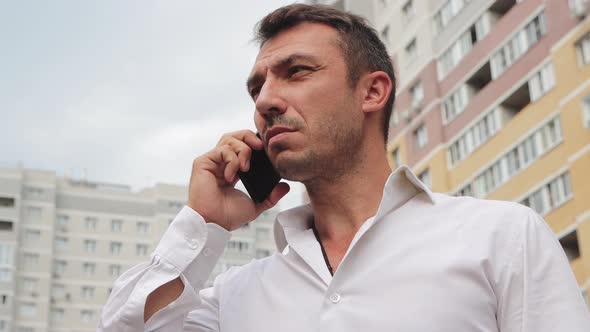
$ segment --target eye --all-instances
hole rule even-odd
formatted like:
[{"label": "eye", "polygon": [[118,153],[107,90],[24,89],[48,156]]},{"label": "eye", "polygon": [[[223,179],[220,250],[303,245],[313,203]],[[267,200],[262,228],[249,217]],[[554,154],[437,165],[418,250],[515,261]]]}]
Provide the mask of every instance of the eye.
[{"label": "eye", "polygon": [[301,65],[298,65],[290,67],[287,73],[289,77],[292,77],[294,75],[303,71],[305,71],[309,70],[309,67]]}]

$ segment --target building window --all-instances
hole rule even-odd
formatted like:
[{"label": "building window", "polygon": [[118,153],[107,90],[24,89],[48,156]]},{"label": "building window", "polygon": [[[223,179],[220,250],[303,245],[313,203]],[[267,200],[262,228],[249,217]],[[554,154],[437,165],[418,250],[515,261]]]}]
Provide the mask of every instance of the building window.
[{"label": "building window", "polygon": [[500,109],[495,109],[472,126],[468,128],[466,132],[450,145],[449,150],[449,157],[451,162],[451,166],[455,166],[459,162],[468,157],[471,153],[482,145],[500,129],[501,125]]},{"label": "building window", "polygon": [[[35,292],[38,290],[38,279],[35,278],[25,277],[22,280],[22,287],[23,291],[28,293]],[[29,295],[31,294],[26,294]]]},{"label": "building window", "polygon": [[497,188],[518,172],[523,169],[562,141],[562,137],[559,117],[555,117],[539,128],[515,147],[510,150],[474,179],[475,180],[459,190],[458,193],[462,195],[469,195],[477,197],[484,197]]},{"label": "building window", "polygon": [[15,203],[15,199],[11,197],[0,197],[0,207],[6,208],[13,207],[14,207]]},{"label": "building window", "polygon": [[12,281],[12,275],[13,273],[11,269],[7,268],[0,268],[0,282],[8,282]]},{"label": "building window", "polygon": [[51,311],[51,321],[54,322],[59,322],[63,321],[65,313],[65,310],[62,308],[52,308]]},{"label": "building window", "polygon": [[39,267],[40,255],[35,253],[25,253],[23,256],[23,265],[26,269],[30,270],[32,269],[36,269]]},{"label": "building window", "polygon": [[417,128],[414,132],[414,137],[418,148],[422,148],[426,145],[428,141],[427,130],[424,124],[423,124]]},{"label": "building window", "polygon": [[122,227],[123,221],[119,219],[113,219],[111,222],[111,231],[114,232],[120,232],[122,231]]},{"label": "building window", "polygon": [[415,10],[413,2],[413,0],[408,0],[402,7],[403,18],[404,22],[405,23],[409,22],[415,15]]},{"label": "building window", "polygon": [[406,62],[409,64],[415,61],[417,57],[417,47],[416,38],[414,38],[406,45],[405,49],[406,57]]},{"label": "building window", "polygon": [[436,13],[434,17],[434,22],[436,33],[440,33],[444,28],[451,20],[454,17],[459,13],[466,3],[467,3],[471,0],[447,0],[442,6]]},{"label": "building window", "polygon": [[147,234],[149,231],[149,224],[146,222],[137,222],[136,226],[137,230],[137,233],[143,234]]},{"label": "building window", "polygon": [[56,237],[55,240],[55,247],[57,251],[66,251],[67,249],[67,245],[68,241],[67,238],[63,237]]},{"label": "building window", "polygon": [[65,287],[64,285],[54,284],[51,291],[51,296],[52,296],[57,299],[60,299],[65,297]]},{"label": "building window", "polygon": [[554,87],[555,83],[553,69],[552,64],[550,63],[544,67],[530,78],[528,84],[530,93],[531,101],[532,102],[537,100],[544,95],[550,90]]},{"label": "building window", "polygon": [[19,312],[22,317],[32,318],[33,317],[37,316],[37,308],[36,304],[32,303],[22,303],[19,308]]},{"label": "building window", "polygon": [[4,243],[0,242],[0,265],[11,266],[13,266],[14,258],[14,247],[12,244]]},{"label": "building window", "polygon": [[54,263],[53,270],[54,268],[54,273],[61,274],[65,273],[67,265],[67,262],[62,260],[55,260]]},{"label": "building window", "polygon": [[396,168],[400,166],[401,166],[401,162],[400,157],[399,148],[395,148],[392,152],[392,158],[394,163],[394,167]]},{"label": "building window", "polygon": [[381,38],[385,44],[387,44],[389,40],[389,31],[390,27],[388,23],[381,31]]},{"label": "building window", "polygon": [[40,207],[34,206],[27,206],[25,210],[25,215],[27,219],[27,221],[32,222],[39,222],[39,220],[42,216],[44,210]]},{"label": "building window", "polygon": [[413,112],[418,110],[421,106],[422,102],[424,98],[424,93],[421,82],[418,82],[409,89],[410,94],[411,98],[411,111]]},{"label": "building window", "polygon": [[429,188],[431,188],[432,185],[431,180],[431,176],[430,171],[431,170],[427,169],[426,170],[419,174],[418,177],[422,183],[423,183]]},{"label": "building window", "polygon": [[574,230],[560,237],[559,241],[570,262],[574,261],[580,257],[580,250],[578,240],[577,230],[575,228]]},{"label": "building window", "polygon": [[521,203],[531,208],[541,215],[543,215],[555,209],[565,202],[570,199],[572,194],[571,189],[571,185],[568,172],[567,172],[559,176],[540,188],[524,199]]},{"label": "building window", "polygon": [[41,239],[41,231],[39,230],[26,229],[25,232],[24,236],[25,240],[29,242],[38,241]]},{"label": "building window", "polygon": [[184,206],[184,203],[180,201],[168,201],[168,207],[172,209],[180,211]]},{"label": "building window", "polygon": [[390,120],[390,128],[395,128],[399,123],[399,115],[397,111],[393,110],[391,113]]},{"label": "building window", "polygon": [[81,297],[84,299],[92,299],[94,296],[95,291],[95,287],[87,286],[82,286],[81,289]]},{"label": "building window", "polygon": [[69,222],[69,216],[61,214],[58,214],[56,218],[56,224],[61,227],[67,227]]},{"label": "building window", "polygon": [[229,240],[227,244],[227,249],[231,251],[236,251],[241,253],[245,253],[249,252],[249,250],[250,246],[248,242],[236,240]]},{"label": "building window", "polygon": [[85,229],[88,230],[92,231],[96,230],[97,224],[97,218],[93,217],[86,217],[85,220]]},{"label": "building window", "polygon": [[256,249],[256,257],[257,259],[267,257],[271,255],[271,254],[270,250],[264,249]]},{"label": "building window", "polygon": [[94,263],[88,262],[84,262],[82,265],[83,273],[87,276],[91,276],[95,274],[96,266],[96,264]]},{"label": "building window", "polygon": [[148,245],[144,244],[137,244],[136,247],[136,255],[139,256],[146,256],[148,253]]},{"label": "building window", "polygon": [[590,129],[590,95],[589,95],[584,98],[582,103],[583,121],[585,127]]},{"label": "building window", "polygon": [[539,39],[547,33],[545,18],[544,13],[542,12],[537,16],[521,30],[498,51],[492,56],[490,64],[491,68],[492,79],[499,77],[502,73],[524,54],[527,50],[537,43]]},{"label": "building window", "polygon": [[110,251],[112,255],[119,255],[121,252],[122,247],[122,243],[120,242],[111,242],[110,247]]},{"label": "building window", "polygon": [[454,42],[442,54],[437,61],[438,78],[441,80],[448,75],[449,72],[457,66],[466,55],[470,52],[474,45],[483,39],[490,32],[490,17],[488,12],[482,16]]},{"label": "building window", "polygon": [[578,56],[578,60],[581,66],[585,65],[590,64],[590,32],[588,32],[577,42],[576,43],[576,48]]},{"label": "building window", "polygon": [[443,101],[443,108],[444,124],[448,123],[456,117],[456,116],[464,111],[469,101],[469,91],[467,85],[463,84],[456,90],[446,98]]},{"label": "building window", "polygon": [[85,323],[93,323],[94,321],[94,311],[90,310],[81,310],[80,313],[80,320]]},{"label": "building window", "polygon": [[89,253],[94,253],[96,250],[96,240],[91,240],[87,239],[85,240],[84,241],[84,247],[86,252]]},{"label": "building window", "polygon": [[113,264],[109,266],[109,272],[111,276],[111,277],[116,278],[120,276],[122,268],[121,265],[115,264]]}]

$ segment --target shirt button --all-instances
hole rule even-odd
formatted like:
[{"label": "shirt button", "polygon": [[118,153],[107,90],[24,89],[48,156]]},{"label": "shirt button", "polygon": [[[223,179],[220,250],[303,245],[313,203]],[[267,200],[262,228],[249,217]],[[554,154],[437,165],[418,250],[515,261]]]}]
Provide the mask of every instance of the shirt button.
[{"label": "shirt button", "polygon": [[206,248],[203,249],[203,255],[206,256],[210,256],[212,252],[212,250],[211,249],[206,247]]},{"label": "shirt button", "polygon": [[189,248],[194,249],[196,249],[198,246],[199,245],[198,240],[194,239],[187,239],[188,244]]},{"label": "shirt button", "polygon": [[339,302],[341,298],[340,294],[336,293],[334,293],[329,297],[331,302],[335,304]]}]

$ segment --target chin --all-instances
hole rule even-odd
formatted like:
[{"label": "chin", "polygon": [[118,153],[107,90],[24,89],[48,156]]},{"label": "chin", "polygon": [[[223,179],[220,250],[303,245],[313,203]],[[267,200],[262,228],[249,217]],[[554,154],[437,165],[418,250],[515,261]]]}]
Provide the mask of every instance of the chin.
[{"label": "chin", "polygon": [[288,151],[283,151],[276,156],[273,164],[282,178],[291,181],[302,182],[313,176],[313,170],[316,163],[313,162],[314,158],[312,158],[308,155],[303,155]]}]

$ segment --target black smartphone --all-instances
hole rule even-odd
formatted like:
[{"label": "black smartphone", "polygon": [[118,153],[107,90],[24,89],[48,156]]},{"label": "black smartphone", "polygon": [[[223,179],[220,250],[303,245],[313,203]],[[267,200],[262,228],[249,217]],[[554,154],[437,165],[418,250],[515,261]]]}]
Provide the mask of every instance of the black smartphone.
[{"label": "black smartphone", "polygon": [[[279,182],[282,179],[272,164],[264,149],[260,150],[252,150],[252,155],[250,161],[250,169],[246,172],[238,171],[238,175],[253,201],[257,203],[263,202],[270,194],[274,188]],[[256,135],[260,138],[259,134]]]}]

